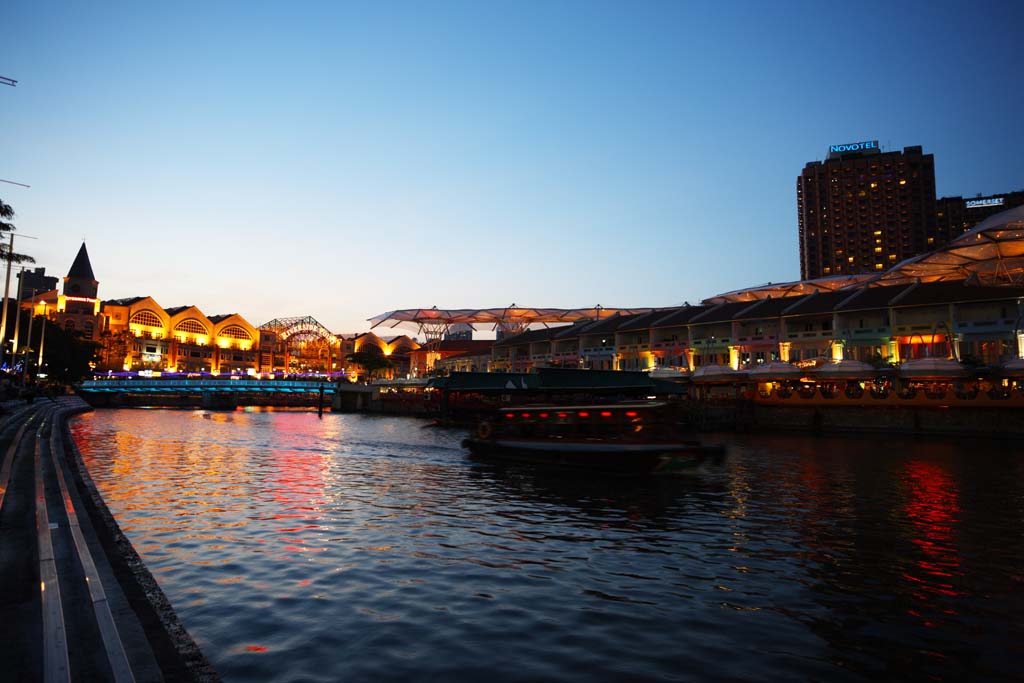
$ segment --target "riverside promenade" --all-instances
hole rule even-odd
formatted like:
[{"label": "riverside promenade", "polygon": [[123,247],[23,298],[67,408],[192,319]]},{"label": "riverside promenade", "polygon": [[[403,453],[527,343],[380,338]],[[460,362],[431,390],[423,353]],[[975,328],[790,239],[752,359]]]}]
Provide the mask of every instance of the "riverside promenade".
[{"label": "riverside promenade", "polygon": [[219,681],[218,676],[177,619],[168,601],[112,518],[85,469],[67,427],[68,417],[92,409],[77,396],[4,403],[0,424],[0,658],[4,663],[3,681]]}]

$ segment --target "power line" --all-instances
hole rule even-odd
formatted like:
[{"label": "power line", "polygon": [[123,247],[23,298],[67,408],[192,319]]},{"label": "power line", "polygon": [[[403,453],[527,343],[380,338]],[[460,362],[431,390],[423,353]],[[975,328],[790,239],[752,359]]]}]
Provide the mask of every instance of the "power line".
[{"label": "power line", "polygon": [[6,180],[4,179],[0,179],[0,182],[21,186],[22,187],[29,188],[32,186],[18,182]]},{"label": "power line", "polygon": [[0,84],[9,85],[7,86],[16,87],[18,81],[7,77],[0,76]]}]

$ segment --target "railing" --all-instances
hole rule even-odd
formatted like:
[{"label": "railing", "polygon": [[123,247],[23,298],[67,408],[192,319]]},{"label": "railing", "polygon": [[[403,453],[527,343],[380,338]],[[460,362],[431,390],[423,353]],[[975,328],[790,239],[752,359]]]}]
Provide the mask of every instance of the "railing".
[{"label": "railing", "polygon": [[209,391],[216,392],[276,392],[285,393],[318,392],[322,386],[325,393],[334,393],[334,383],[326,380],[284,380],[220,379],[112,379],[110,380],[87,380],[80,385],[79,391],[88,392],[117,392],[130,393],[137,392],[154,393],[159,391],[188,393]]}]

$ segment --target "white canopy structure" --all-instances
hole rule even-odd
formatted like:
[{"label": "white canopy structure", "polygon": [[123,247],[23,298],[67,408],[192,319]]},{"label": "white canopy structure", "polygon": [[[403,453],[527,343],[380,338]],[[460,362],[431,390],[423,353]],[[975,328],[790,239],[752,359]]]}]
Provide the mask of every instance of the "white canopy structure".
[{"label": "white canopy structure", "polygon": [[992,215],[972,230],[933,252],[905,260],[879,276],[871,285],[891,285],[904,284],[916,281],[931,282],[965,280],[974,277],[981,285],[1024,284],[1024,206]]},{"label": "white canopy structure", "polygon": [[1024,207],[1018,207],[991,216],[973,229],[934,251],[907,259],[880,274],[855,274],[784,283],[771,283],[721,294],[704,300],[706,304],[740,301],[750,301],[841,290],[852,290],[864,286],[873,287],[928,282],[973,280],[984,285],[1024,285]]},{"label": "white canopy structure", "polygon": [[404,324],[415,326],[428,340],[439,339],[453,324],[465,324],[475,329],[474,325],[490,325],[509,334],[521,332],[532,324],[564,324],[587,320],[598,320],[617,314],[633,314],[650,312],[653,308],[638,308],[634,309],[597,307],[573,309],[519,307],[512,303],[510,307],[482,309],[439,309],[435,307],[427,309],[404,309],[391,311],[370,318],[371,329],[381,325],[392,327]]}]

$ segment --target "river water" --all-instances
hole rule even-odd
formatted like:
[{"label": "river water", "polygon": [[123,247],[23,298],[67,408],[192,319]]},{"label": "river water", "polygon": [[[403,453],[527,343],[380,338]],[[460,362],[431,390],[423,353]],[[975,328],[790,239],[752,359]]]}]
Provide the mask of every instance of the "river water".
[{"label": "river water", "polygon": [[200,646],[226,681],[442,681],[977,680],[1020,680],[1024,654],[1024,449],[1010,442],[723,434],[708,437],[729,446],[725,460],[679,478],[574,477],[526,467],[475,462],[460,446],[462,431],[427,428],[414,419],[259,409],[222,411],[98,410],[74,419],[71,430],[106,502]]}]

